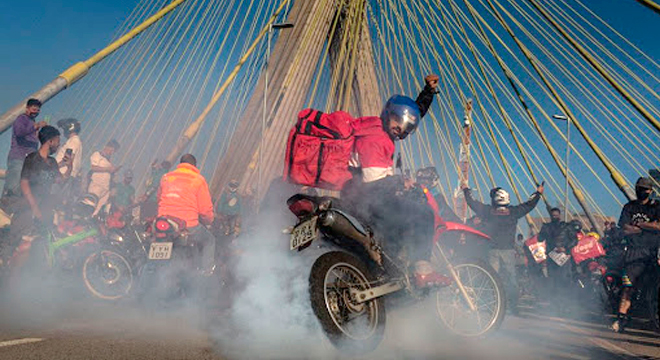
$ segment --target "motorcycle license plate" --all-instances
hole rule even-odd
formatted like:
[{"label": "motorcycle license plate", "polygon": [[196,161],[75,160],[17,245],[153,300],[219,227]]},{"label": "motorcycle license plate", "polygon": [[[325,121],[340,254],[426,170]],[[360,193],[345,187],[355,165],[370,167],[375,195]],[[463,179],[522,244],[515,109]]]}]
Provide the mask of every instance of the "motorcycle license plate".
[{"label": "motorcycle license plate", "polygon": [[291,234],[290,245],[290,249],[294,250],[316,239],[318,235],[318,231],[316,225],[317,217],[313,217],[313,218],[304,222],[300,224],[294,228]]},{"label": "motorcycle license plate", "polygon": [[167,260],[171,258],[173,243],[171,242],[164,242],[162,243],[153,243],[150,245],[149,258],[151,260]]}]

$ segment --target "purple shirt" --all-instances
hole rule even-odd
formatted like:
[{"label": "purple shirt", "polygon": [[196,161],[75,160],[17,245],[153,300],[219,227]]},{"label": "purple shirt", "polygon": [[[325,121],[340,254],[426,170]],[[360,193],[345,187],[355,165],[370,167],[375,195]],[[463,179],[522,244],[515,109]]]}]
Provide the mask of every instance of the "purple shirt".
[{"label": "purple shirt", "polygon": [[15,121],[12,127],[12,137],[10,150],[8,156],[8,160],[25,160],[26,156],[39,149],[39,142],[37,132],[35,128],[35,120],[25,114],[21,114]]}]

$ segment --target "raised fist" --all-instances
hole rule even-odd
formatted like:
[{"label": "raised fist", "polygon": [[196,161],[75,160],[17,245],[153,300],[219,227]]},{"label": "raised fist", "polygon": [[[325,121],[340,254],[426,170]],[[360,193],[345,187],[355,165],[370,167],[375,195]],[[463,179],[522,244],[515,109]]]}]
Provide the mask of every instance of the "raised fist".
[{"label": "raised fist", "polygon": [[439,76],[435,74],[430,74],[425,77],[425,81],[428,86],[435,90],[436,86],[437,87],[439,80]]}]

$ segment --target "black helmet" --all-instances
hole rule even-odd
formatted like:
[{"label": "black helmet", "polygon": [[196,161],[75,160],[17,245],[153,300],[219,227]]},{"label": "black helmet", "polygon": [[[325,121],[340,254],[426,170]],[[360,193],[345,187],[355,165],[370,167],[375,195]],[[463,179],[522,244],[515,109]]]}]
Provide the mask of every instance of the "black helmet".
[{"label": "black helmet", "polygon": [[81,126],[77,119],[71,118],[65,118],[67,119],[62,119],[57,122],[58,127],[62,128],[64,135],[68,137],[72,132],[79,134],[81,130]]},{"label": "black helmet", "polygon": [[569,227],[577,232],[581,231],[582,229],[582,222],[576,219],[574,219],[569,222]]},{"label": "black helmet", "polygon": [[439,178],[436,168],[432,166],[430,166],[418,170],[416,173],[416,178],[417,182],[424,185],[428,187],[435,185]]}]

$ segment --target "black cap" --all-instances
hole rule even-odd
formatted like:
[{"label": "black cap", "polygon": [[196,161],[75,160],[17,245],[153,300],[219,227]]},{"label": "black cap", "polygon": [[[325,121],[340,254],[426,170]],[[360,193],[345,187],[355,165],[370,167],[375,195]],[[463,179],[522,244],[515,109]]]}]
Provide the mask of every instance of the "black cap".
[{"label": "black cap", "polygon": [[653,189],[653,182],[650,178],[646,177],[640,177],[637,181],[635,187],[643,188],[648,189]]}]

